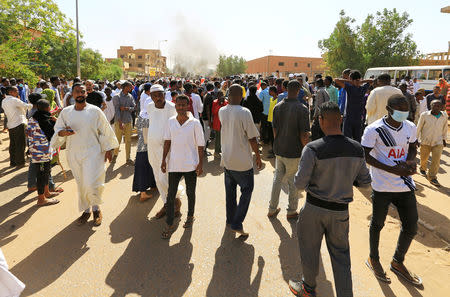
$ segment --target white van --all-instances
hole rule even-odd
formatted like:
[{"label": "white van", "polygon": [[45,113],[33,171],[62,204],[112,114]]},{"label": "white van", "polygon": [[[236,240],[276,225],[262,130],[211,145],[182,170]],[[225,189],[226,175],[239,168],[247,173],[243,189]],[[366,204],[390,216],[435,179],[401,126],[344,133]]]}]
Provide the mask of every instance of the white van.
[{"label": "white van", "polygon": [[444,77],[448,81],[450,81],[450,65],[439,65],[437,66],[413,66],[391,67],[377,67],[368,69],[365,74],[364,79],[374,78],[383,73],[387,73],[390,74],[393,83],[399,81],[406,76],[408,76],[412,79],[417,77],[417,80],[420,84],[421,88],[425,88],[426,92],[431,92],[434,86],[438,84],[439,77]]}]

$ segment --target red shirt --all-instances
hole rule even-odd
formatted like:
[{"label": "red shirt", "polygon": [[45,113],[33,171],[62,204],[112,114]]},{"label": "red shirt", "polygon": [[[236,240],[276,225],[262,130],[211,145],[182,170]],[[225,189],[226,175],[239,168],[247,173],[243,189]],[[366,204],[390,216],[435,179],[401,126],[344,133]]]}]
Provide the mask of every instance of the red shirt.
[{"label": "red shirt", "polygon": [[213,101],[212,108],[212,112],[213,122],[212,129],[216,131],[220,131],[221,127],[221,125],[218,114],[220,108],[224,106],[228,105],[228,101],[226,100],[221,104],[220,104],[218,99],[216,99]]}]

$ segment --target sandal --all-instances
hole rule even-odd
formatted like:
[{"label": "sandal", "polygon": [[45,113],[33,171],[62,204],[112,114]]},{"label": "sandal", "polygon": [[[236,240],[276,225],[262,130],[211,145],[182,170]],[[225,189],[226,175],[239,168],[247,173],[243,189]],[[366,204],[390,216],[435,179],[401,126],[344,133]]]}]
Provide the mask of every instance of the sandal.
[{"label": "sandal", "polygon": [[410,283],[416,286],[421,286],[422,284],[422,279],[418,276],[411,272],[410,272],[405,268],[406,271],[403,272],[399,270],[392,266],[392,263],[390,266],[390,270]]},{"label": "sandal", "polygon": [[59,193],[57,192],[53,192],[55,193],[50,193],[50,196],[44,198],[50,199],[55,197],[59,195]]},{"label": "sandal", "polygon": [[61,193],[65,191],[60,187],[58,187],[48,190],[53,193]]},{"label": "sandal", "polygon": [[387,276],[386,272],[382,271],[378,271],[374,269],[369,260],[367,259],[365,262],[367,266],[373,273],[376,278],[382,281],[387,283],[391,283],[391,279],[388,277]]},{"label": "sandal", "polygon": [[188,228],[192,227],[194,220],[195,222],[195,217],[191,216],[187,217],[187,218],[183,226],[183,228]]},{"label": "sandal", "polygon": [[39,204],[37,204],[38,207],[42,207],[47,206],[54,205],[60,202],[59,200],[53,198],[51,199],[47,199],[45,203]]},{"label": "sandal", "polygon": [[176,229],[174,225],[170,226],[169,226],[162,232],[161,237],[163,239],[170,239],[170,238],[172,234],[175,230]]}]

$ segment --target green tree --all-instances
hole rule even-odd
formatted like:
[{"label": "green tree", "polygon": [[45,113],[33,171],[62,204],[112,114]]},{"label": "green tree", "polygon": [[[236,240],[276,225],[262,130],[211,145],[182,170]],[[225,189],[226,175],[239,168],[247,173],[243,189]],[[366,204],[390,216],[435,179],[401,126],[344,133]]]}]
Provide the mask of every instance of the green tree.
[{"label": "green tree", "polygon": [[361,65],[362,58],[359,53],[357,48],[358,44],[357,35],[351,25],[356,21],[352,18],[346,16],[343,10],[340,13],[340,18],[329,38],[320,40],[318,46],[324,53],[324,60],[333,75],[340,75],[341,71],[346,68],[359,69],[361,68],[362,64]]},{"label": "green tree", "polygon": [[377,12],[374,16],[369,14],[364,23],[360,26],[352,27],[355,20],[345,15],[343,9],[340,13],[340,19],[329,37],[319,41],[318,46],[322,50],[324,59],[332,74],[336,76],[340,75],[342,70],[346,68],[358,69],[364,73],[367,68],[381,66],[393,66],[414,65],[418,64],[419,53],[416,44],[413,40],[411,34],[405,33],[408,27],[413,21],[406,12],[402,14],[398,13],[396,9],[391,10],[385,9],[381,12]]},{"label": "green tree", "polygon": [[30,86],[34,86],[38,80],[38,78],[32,69],[32,63],[28,61],[29,50],[22,46],[18,46],[18,43],[11,40],[4,43],[0,44],[0,75],[8,77],[23,78]]},{"label": "green tree", "polygon": [[229,55],[231,56],[227,56],[229,57],[222,55],[219,56],[219,62],[216,68],[216,70],[217,74],[223,77],[224,76],[234,75],[239,74],[245,73],[246,69],[247,68],[245,59],[241,57]]},{"label": "green tree", "polygon": [[100,71],[98,78],[101,79],[105,80],[106,79],[110,81],[117,80],[121,79],[123,76],[123,71],[122,67],[123,63],[122,59],[115,59],[110,62],[104,62],[104,63]]}]

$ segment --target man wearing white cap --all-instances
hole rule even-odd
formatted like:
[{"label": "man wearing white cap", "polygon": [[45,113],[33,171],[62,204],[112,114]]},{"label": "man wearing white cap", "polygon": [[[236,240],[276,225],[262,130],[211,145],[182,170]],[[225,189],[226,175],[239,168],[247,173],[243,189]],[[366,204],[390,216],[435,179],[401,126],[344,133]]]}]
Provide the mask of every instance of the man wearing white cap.
[{"label": "man wearing white cap", "polygon": [[[160,167],[163,156],[164,136],[165,132],[168,127],[168,119],[177,115],[174,103],[165,100],[164,92],[164,88],[158,84],[151,85],[150,95],[153,102],[147,105],[147,112],[149,119],[148,136],[147,140],[148,150],[148,158],[153,171],[157,187],[164,204],[163,208],[154,216],[157,218],[162,218],[166,213],[165,205],[166,205],[168,189],[168,174],[162,172]],[[177,198],[175,202],[175,216],[179,215],[179,210],[181,206],[181,201]]]}]

